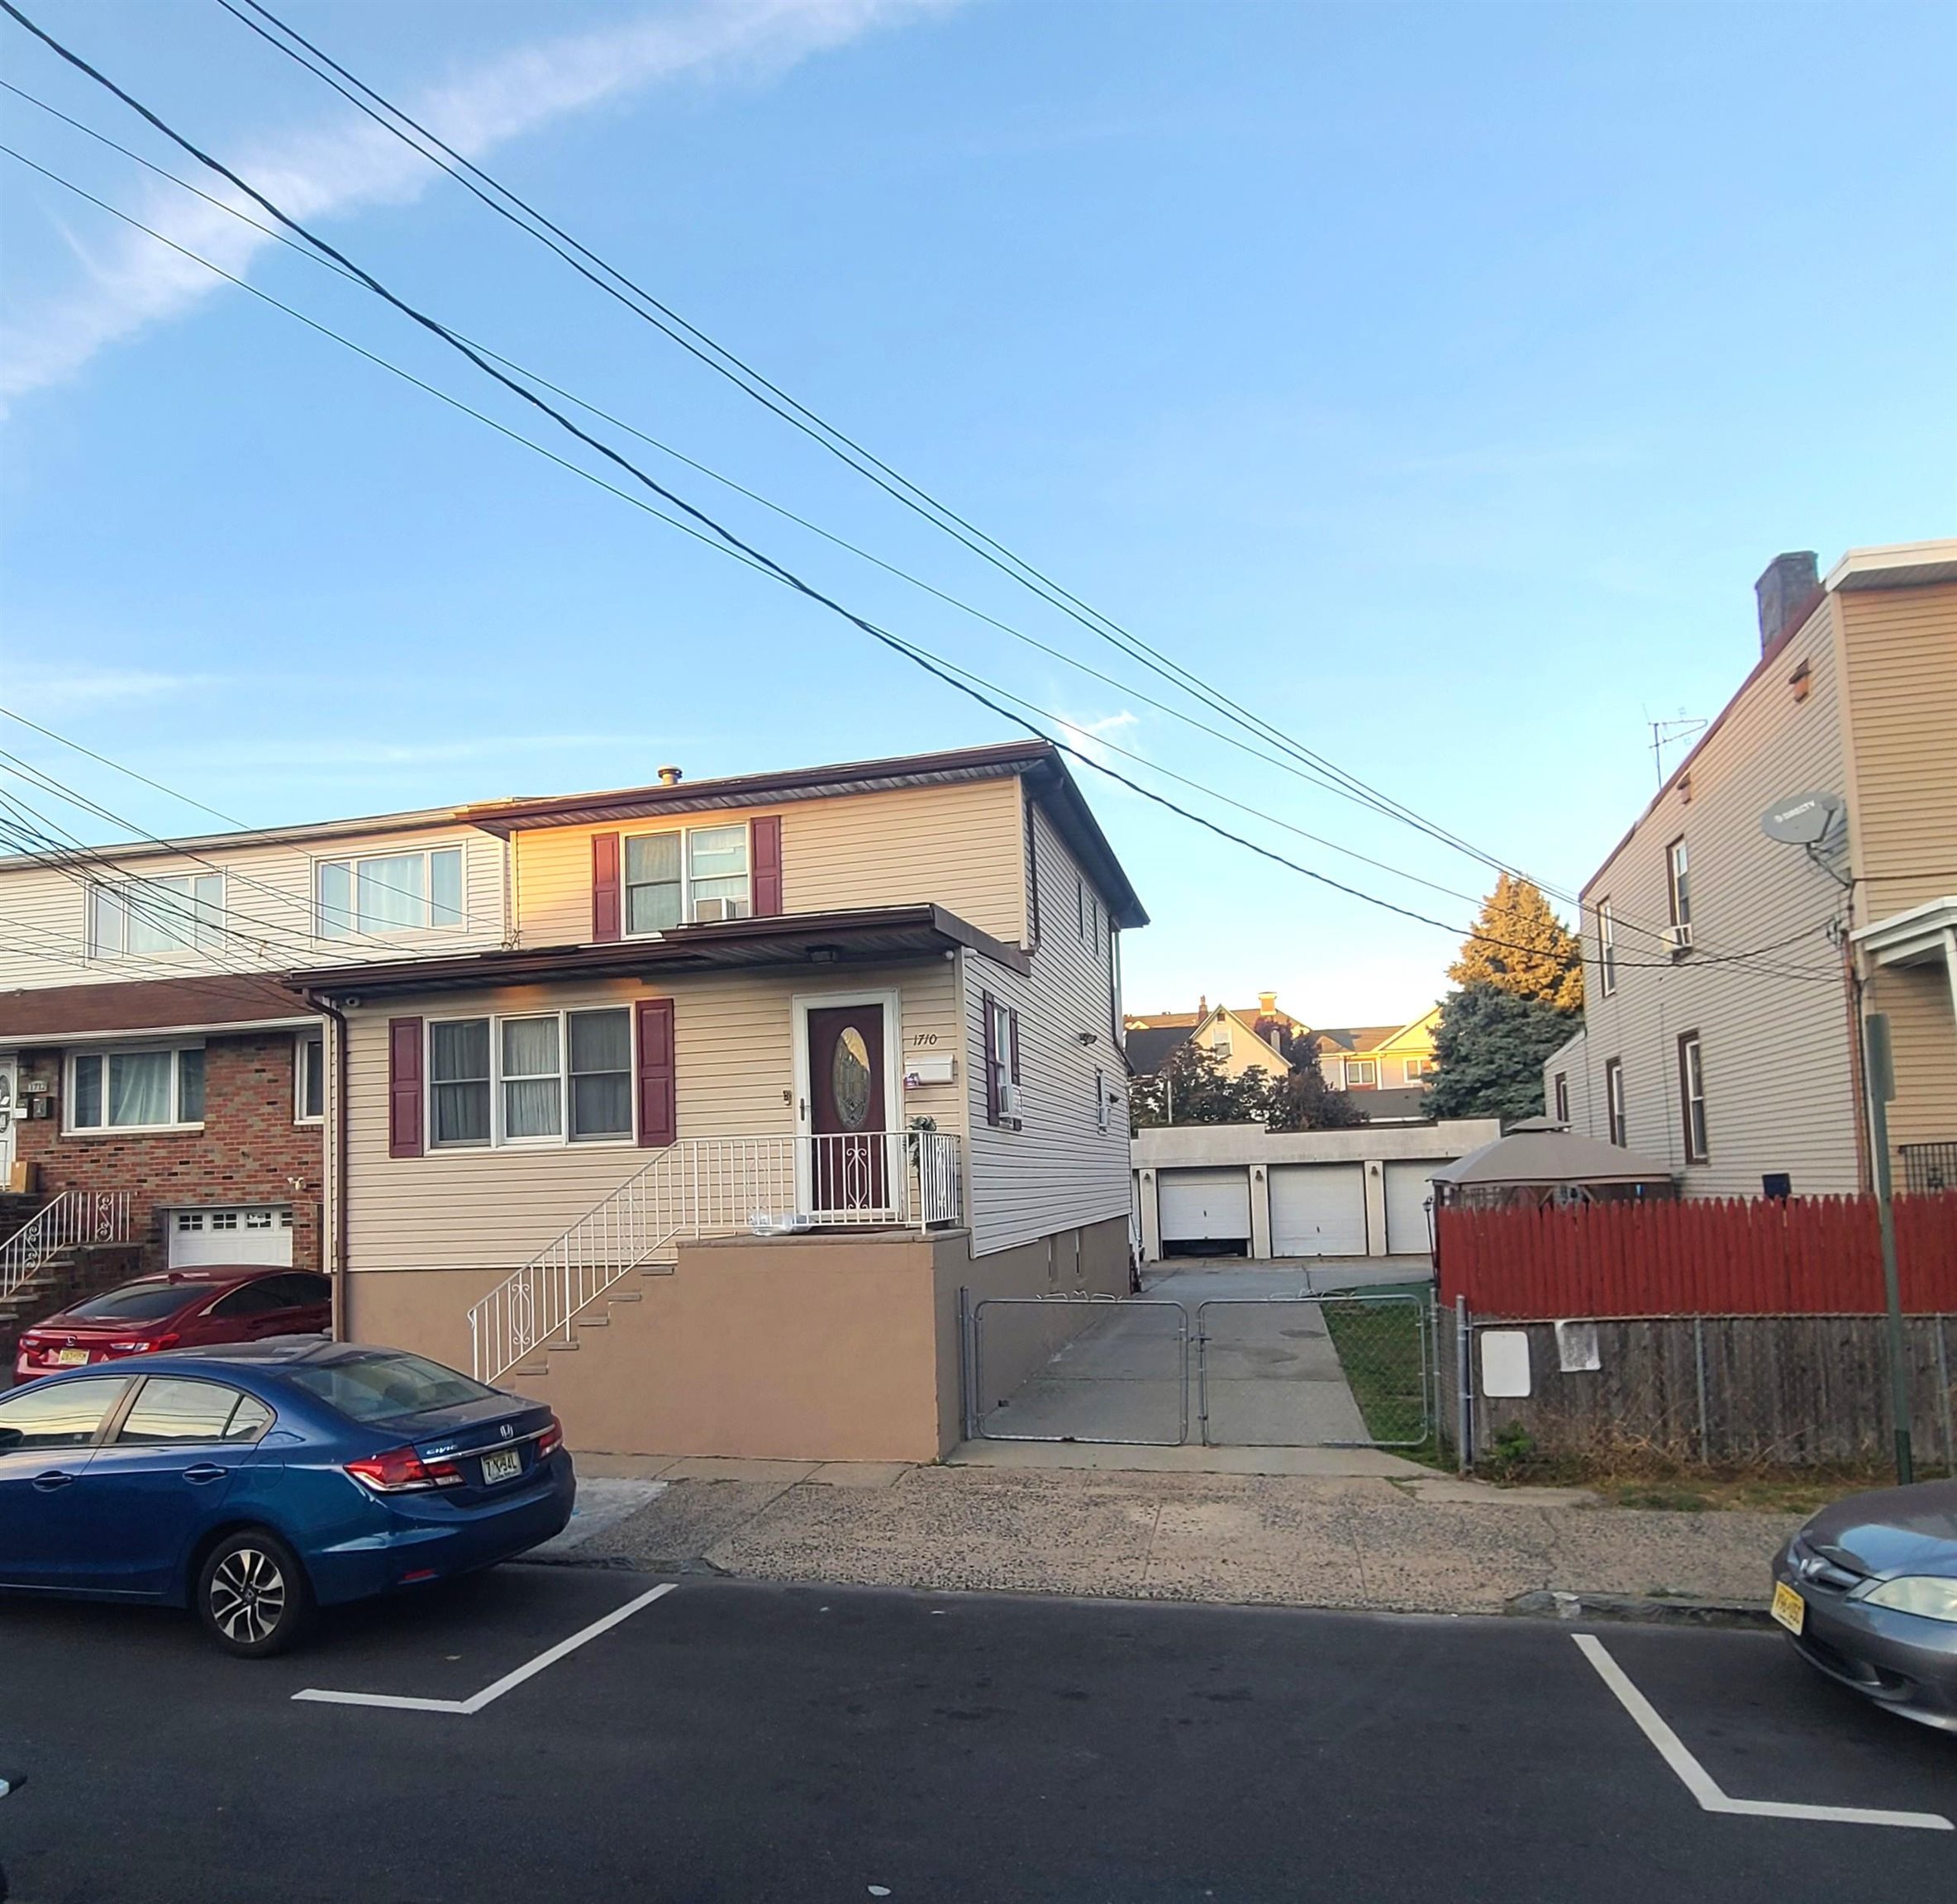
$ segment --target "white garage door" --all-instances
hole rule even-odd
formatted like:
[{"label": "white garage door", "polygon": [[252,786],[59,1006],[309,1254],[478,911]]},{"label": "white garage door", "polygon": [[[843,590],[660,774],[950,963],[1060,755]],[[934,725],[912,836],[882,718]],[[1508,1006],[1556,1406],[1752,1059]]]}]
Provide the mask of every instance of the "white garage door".
[{"label": "white garage door", "polygon": [[1426,1202],[1431,1193],[1431,1173],[1440,1165],[1437,1159],[1386,1163],[1385,1182],[1388,1251],[1392,1254],[1426,1255],[1431,1248]]},{"label": "white garage door", "polygon": [[270,1206],[240,1206],[169,1211],[169,1264],[174,1269],[229,1264],[289,1266],[293,1260],[292,1214],[289,1207]]},{"label": "white garage door", "polygon": [[1363,1165],[1354,1164],[1274,1165],[1270,1171],[1272,1251],[1278,1257],[1321,1255],[1355,1256],[1368,1253]]},{"label": "white garage door", "polygon": [[1250,1195],[1247,1169],[1242,1169],[1162,1170],[1158,1173],[1159,1230],[1165,1248],[1174,1242],[1205,1240],[1242,1240],[1247,1245],[1250,1234]]}]

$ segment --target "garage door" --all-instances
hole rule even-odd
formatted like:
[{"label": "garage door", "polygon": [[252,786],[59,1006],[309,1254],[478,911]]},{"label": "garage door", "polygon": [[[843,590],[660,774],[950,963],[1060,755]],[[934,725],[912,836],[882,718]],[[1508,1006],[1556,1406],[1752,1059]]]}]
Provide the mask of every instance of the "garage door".
[{"label": "garage door", "polygon": [[1436,1159],[1387,1163],[1385,1167],[1388,1245],[1390,1254],[1427,1255],[1431,1248],[1431,1235],[1426,1203],[1431,1193],[1431,1173],[1440,1165]]},{"label": "garage door", "polygon": [[273,1206],[241,1206],[173,1211],[169,1213],[169,1262],[174,1269],[223,1264],[289,1266],[293,1260],[292,1214],[289,1207]]},{"label": "garage door", "polygon": [[1274,1165],[1270,1171],[1272,1250],[1274,1256],[1364,1255],[1367,1249],[1363,1165],[1356,1164]]},{"label": "garage door", "polygon": [[1159,1229],[1165,1250],[1174,1242],[1240,1241],[1247,1246],[1250,1235],[1250,1194],[1246,1169],[1164,1170],[1158,1174]]}]

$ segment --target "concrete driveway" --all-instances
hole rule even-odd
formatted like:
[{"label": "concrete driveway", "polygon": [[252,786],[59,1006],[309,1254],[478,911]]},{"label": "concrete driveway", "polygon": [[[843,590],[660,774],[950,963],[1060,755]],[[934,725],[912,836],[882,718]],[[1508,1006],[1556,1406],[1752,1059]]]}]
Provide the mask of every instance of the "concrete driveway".
[{"label": "concrete driveway", "polygon": [[[1421,1259],[1220,1266],[1212,1263],[1159,1264],[1145,1273],[1142,1296],[1098,1309],[1091,1321],[1008,1394],[992,1395],[984,1379],[989,1345],[995,1365],[1024,1365],[1012,1352],[1011,1332],[1036,1327],[1041,1319],[1026,1306],[982,1305],[978,1314],[981,1428],[986,1439],[1164,1443],[1207,1441],[1219,1446],[1367,1445],[1369,1433],[1318,1306],[1298,1300],[1335,1290],[1417,1279],[1426,1267]],[[1199,1416],[1205,1392],[1209,1409],[1207,1438]]]}]

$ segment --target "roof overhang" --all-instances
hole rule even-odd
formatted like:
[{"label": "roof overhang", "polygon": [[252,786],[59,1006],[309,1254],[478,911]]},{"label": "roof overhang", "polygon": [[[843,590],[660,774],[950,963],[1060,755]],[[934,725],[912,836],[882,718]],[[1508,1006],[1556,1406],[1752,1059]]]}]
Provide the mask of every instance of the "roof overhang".
[{"label": "roof overhang", "polygon": [[1848,550],[1828,575],[1825,587],[1830,592],[1931,586],[1957,581],[1957,540],[1947,538]]},{"label": "roof overhang", "polygon": [[194,1035],[215,1035],[304,1027],[315,1023],[273,974],[128,981],[16,990],[0,993],[0,1046],[12,1048]]},{"label": "roof overhang", "polygon": [[1957,942],[1957,895],[1931,901],[1852,932],[1851,941],[1880,965],[1897,965],[1950,959],[1953,944]]},{"label": "roof overhang", "polygon": [[456,957],[366,964],[288,973],[281,983],[308,997],[335,1002],[390,993],[465,990],[582,978],[639,978],[648,983],[694,972],[804,969],[820,970],[920,960],[969,949],[1022,973],[1031,970],[1027,954],[978,931],[939,907],[924,905],[751,919],[683,926],[657,937],[604,944],[491,951]]}]

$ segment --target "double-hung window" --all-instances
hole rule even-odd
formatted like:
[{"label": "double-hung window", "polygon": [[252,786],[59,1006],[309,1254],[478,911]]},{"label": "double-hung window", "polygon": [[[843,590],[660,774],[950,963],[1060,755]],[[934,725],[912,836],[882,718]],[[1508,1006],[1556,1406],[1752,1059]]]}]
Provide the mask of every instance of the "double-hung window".
[{"label": "double-hung window", "polygon": [[626,1007],[434,1021],[429,1030],[430,1144],[438,1149],[625,1140],[633,1135],[631,1017]]},{"label": "double-hung window", "polygon": [[300,1123],[318,1122],[323,1119],[324,1099],[324,1055],[323,1036],[319,1034],[302,1034],[296,1041],[294,1051],[294,1121]]},{"label": "double-hung window", "polygon": [[1688,1164],[1706,1163],[1709,1155],[1707,1126],[1701,1040],[1696,1031],[1682,1034],[1678,1040],[1682,1120],[1685,1159]]},{"label": "double-hung window", "polygon": [[343,938],[458,928],[464,923],[463,851],[459,846],[320,861],[316,869],[316,896],[319,934],[324,938]]},{"label": "double-hung window", "polygon": [[1667,848],[1668,893],[1670,922],[1674,930],[1674,944],[1682,949],[1692,944],[1692,910],[1687,843],[1683,835],[1671,842]]},{"label": "double-hung window", "polygon": [[1102,1133],[1109,1131],[1111,1106],[1104,1069],[1097,1069],[1094,1074],[1094,1083],[1097,1129]]},{"label": "double-hung window", "polygon": [[1604,1073],[1608,1141],[1620,1147],[1627,1147],[1627,1124],[1623,1071],[1621,1059],[1613,1058],[1606,1061]]},{"label": "double-hung window", "polygon": [[1566,1126],[1569,1123],[1569,1080],[1566,1073],[1558,1073],[1554,1078],[1554,1116],[1559,1123]]},{"label": "double-hung window", "polygon": [[1612,996],[1617,988],[1617,973],[1615,945],[1615,921],[1612,902],[1607,899],[1600,904],[1597,913],[1601,986],[1604,997]]},{"label": "double-hung window", "polygon": [[752,906],[748,826],[738,824],[630,836],[625,840],[626,931],[631,935],[661,932],[688,923],[723,921],[750,916]]},{"label": "double-hung window", "polygon": [[1377,1061],[1371,1059],[1349,1059],[1343,1062],[1343,1077],[1345,1088],[1374,1088],[1378,1083]]},{"label": "double-hung window", "polygon": [[220,872],[177,877],[149,878],[95,885],[90,888],[89,955],[97,959],[147,956],[221,945],[224,937],[224,877]]},{"label": "double-hung window", "polygon": [[1432,1073],[1435,1068],[1434,1059],[1425,1056],[1415,1055],[1405,1058],[1402,1065],[1404,1080],[1408,1085],[1419,1084]]},{"label": "double-hung window", "polygon": [[76,1054],[70,1060],[68,1128],[75,1131],[163,1129],[201,1125],[205,1110],[204,1051],[201,1046],[177,1049],[145,1049]]}]

